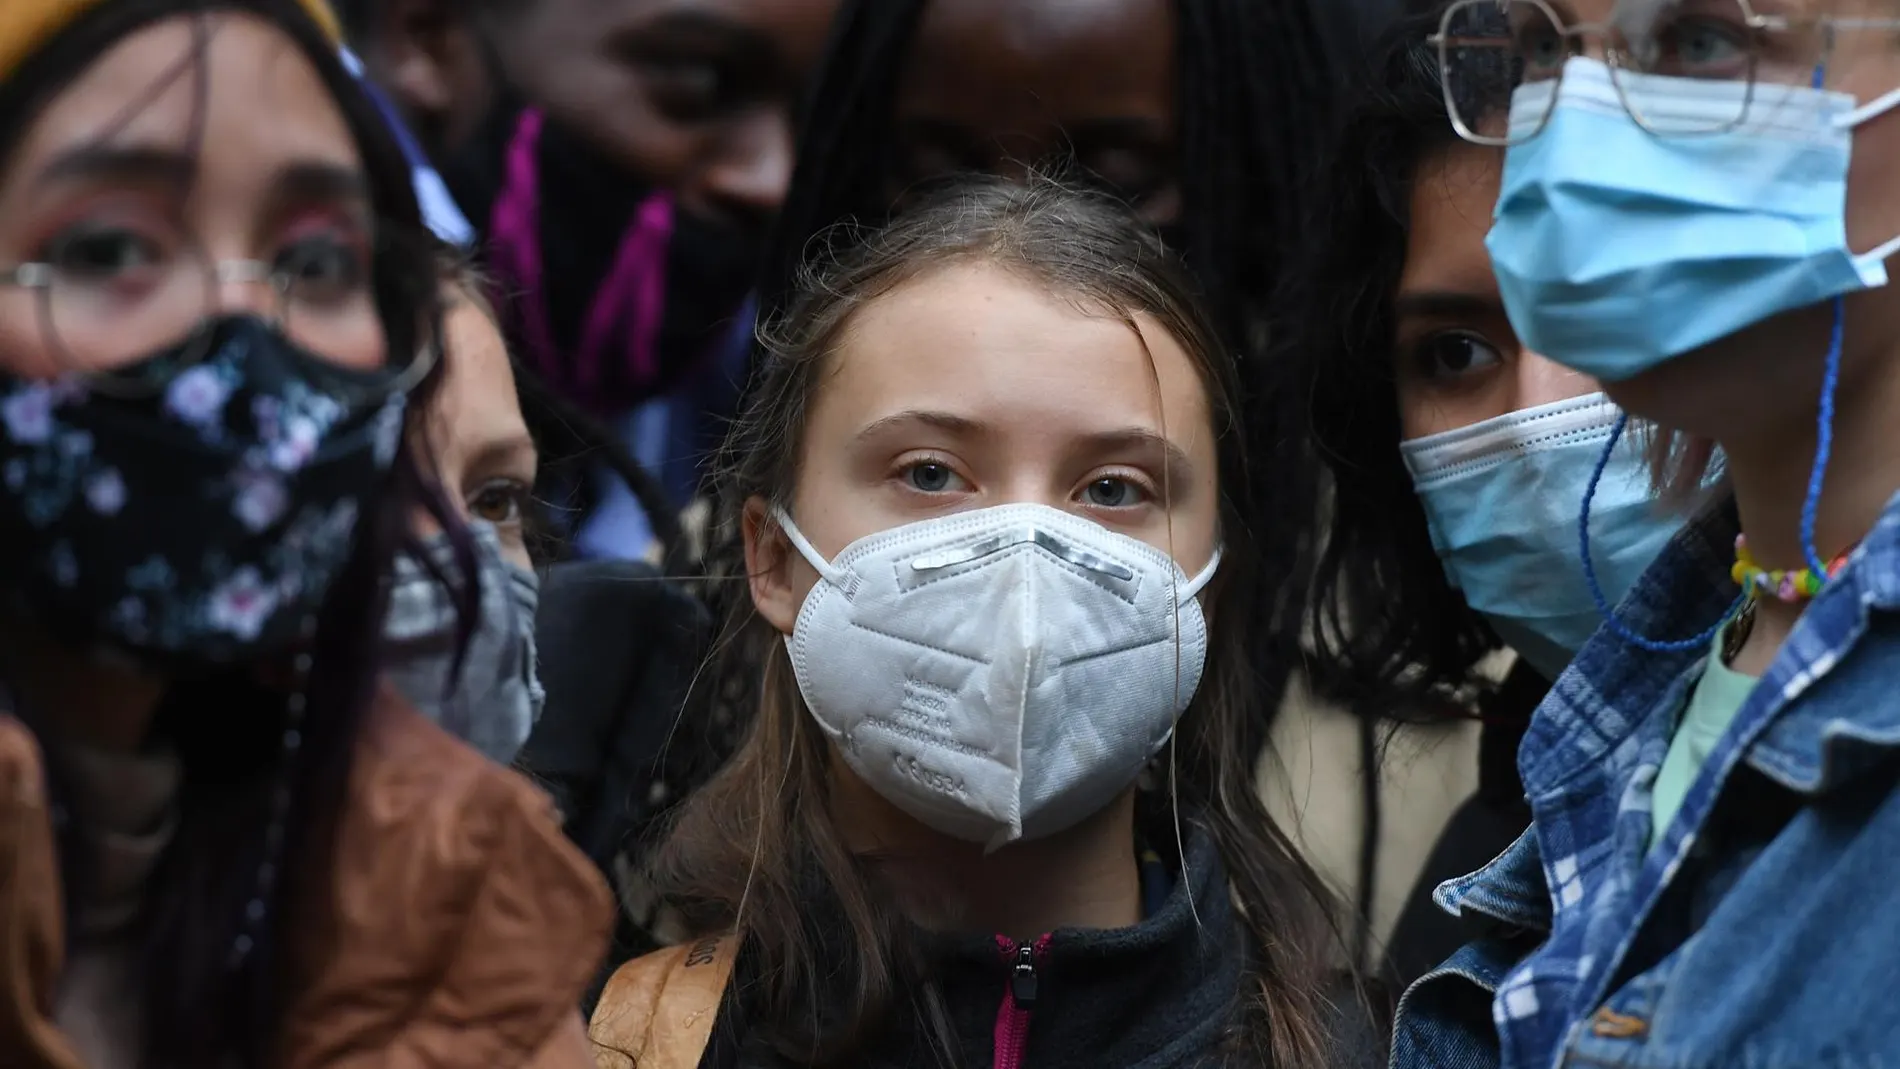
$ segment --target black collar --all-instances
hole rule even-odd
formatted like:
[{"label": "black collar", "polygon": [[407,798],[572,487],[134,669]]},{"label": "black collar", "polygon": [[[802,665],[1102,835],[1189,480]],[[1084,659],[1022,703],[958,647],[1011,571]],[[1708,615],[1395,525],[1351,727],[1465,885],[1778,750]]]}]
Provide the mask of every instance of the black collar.
[{"label": "black collar", "polygon": [[[1136,926],[1115,930],[1065,929],[1050,933],[1035,963],[1034,1001],[1029,1007],[1024,1064],[1039,1069],[1192,1066],[1210,1064],[1232,1021],[1251,943],[1234,916],[1226,874],[1211,835],[1187,825],[1185,856],[1165,859],[1184,868],[1161,910]],[[871,1056],[859,1063],[877,1067],[938,1065],[921,1013],[910,1013],[910,1005],[940,1004],[955,1045],[949,1064],[968,1067],[993,1065],[998,1024],[1019,961],[990,935],[961,935],[924,941],[929,982],[903,1003]],[[788,1064],[749,1043],[742,1054],[737,1038],[749,1035],[730,992],[745,990],[746,964],[743,953],[703,1067],[778,1068]]]}]

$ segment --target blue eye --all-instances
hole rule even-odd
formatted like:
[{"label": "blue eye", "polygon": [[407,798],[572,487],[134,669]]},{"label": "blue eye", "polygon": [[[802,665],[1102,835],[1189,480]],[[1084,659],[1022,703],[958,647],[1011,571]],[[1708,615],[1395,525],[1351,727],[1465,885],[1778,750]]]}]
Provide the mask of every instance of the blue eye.
[{"label": "blue eye", "polygon": [[1140,502],[1140,493],[1129,481],[1119,478],[1107,477],[1092,481],[1084,491],[1085,501],[1092,506],[1104,508],[1127,508]]},{"label": "blue eye", "polygon": [[954,479],[954,475],[949,466],[933,462],[924,462],[911,466],[907,471],[907,477],[913,488],[926,493],[939,493],[947,490]]}]

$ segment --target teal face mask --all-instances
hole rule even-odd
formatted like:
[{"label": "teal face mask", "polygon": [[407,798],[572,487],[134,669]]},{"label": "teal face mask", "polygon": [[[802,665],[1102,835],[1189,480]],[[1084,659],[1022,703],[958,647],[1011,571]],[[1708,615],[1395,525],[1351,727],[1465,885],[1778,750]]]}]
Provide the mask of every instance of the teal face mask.
[{"label": "teal face mask", "polygon": [[[1555,679],[1602,621],[1585,578],[1577,534],[1577,514],[1595,466],[1617,424],[1621,410],[1599,393],[1515,412],[1456,430],[1400,444],[1449,580],[1498,635],[1546,679]],[[1612,453],[1591,508],[1592,557],[1598,579],[1610,599],[1621,599],[1683,523],[1681,518],[1659,510],[1651,493],[1648,468],[1635,443],[1624,440]]]},{"label": "teal face mask", "polygon": [[[1853,128],[1900,105],[1900,90],[1859,108],[1852,96],[1807,86],[1704,80],[1620,72],[1621,98],[1606,65],[1581,56],[1567,61],[1560,80],[1525,84],[1512,96],[1512,129],[1549,118],[1541,133],[1508,149],[1494,222],[1486,240],[1511,324],[1526,347],[1604,382],[1625,379],[1775,315],[1888,282],[1883,261],[1900,248],[1900,238],[1860,255],[1848,248],[1844,217]],[[1672,136],[1652,130],[1710,128],[1739,113],[1746,118],[1723,133]],[[1645,129],[1625,110],[1625,97],[1652,128]]]}]

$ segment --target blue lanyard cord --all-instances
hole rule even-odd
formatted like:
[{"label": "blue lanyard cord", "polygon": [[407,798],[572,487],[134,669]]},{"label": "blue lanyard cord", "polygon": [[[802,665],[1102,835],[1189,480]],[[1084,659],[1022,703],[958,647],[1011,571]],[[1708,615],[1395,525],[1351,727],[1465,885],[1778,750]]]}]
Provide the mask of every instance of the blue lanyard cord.
[{"label": "blue lanyard cord", "polygon": [[1833,302],[1833,318],[1829,351],[1824,367],[1824,377],[1819,401],[1815,458],[1802,511],[1800,532],[1801,546],[1812,574],[1825,585],[1829,578],[1827,567],[1819,558],[1815,544],[1818,505],[1822,492],[1826,468],[1831,456],[1836,397],[1844,344],[1844,297],[1836,297]]},{"label": "blue lanyard cord", "polygon": [[[1830,577],[1827,568],[1819,558],[1814,542],[1818,508],[1827,464],[1830,459],[1836,395],[1844,341],[1844,297],[1834,298],[1830,345],[1824,367],[1824,376],[1818,410],[1816,452],[1801,516],[1800,541],[1810,573],[1823,585]],[[1825,60],[1816,66],[1812,76],[1812,88],[1823,89],[1825,84]]]},{"label": "blue lanyard cord", "polygon": [[[1591,503],[1609,461],[1627,425],[1628,413],[1621,413],[1593,468],[1579,518],[1579,545],[1585,578],[1595,605],[1611,630],[1626,642],[1652,652],[1687,652],[1707,647],[1721,629],[1746,604],[1748,593],[1741,594],[1719,622],[1692,638],[1680,640],[1657,640],[1636,634],[1619,618],[1603,591],[1591,557],[1589,523]],[[1844,297],[1833,299],[1833,320],[1819,406],[1816,451],[1801,516],[1801,545],[1811,572],[1825,581],[1827,573],[1814,546],[1816,518],[1832,443],[1832,428],[1844,339]]]}]

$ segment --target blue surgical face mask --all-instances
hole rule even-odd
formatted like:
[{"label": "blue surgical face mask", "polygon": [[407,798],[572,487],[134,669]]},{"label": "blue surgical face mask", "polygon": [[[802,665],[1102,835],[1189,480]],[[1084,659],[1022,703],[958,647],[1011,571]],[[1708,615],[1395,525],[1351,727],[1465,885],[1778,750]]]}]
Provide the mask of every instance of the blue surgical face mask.
[{"label": "blue surgical face mask", "polygon": [[[1450,581],[1505,642],[1544,677],[1554,680],[1601,623],[1580,559],[1576,517],[1592,472],[1621,411],[1599,393],[1515,412],[1456,430],[1401,443],[1401,448]],[[1660,509],[1652,495],[1648,468],[1638,447],[1626,439],[1613,450],[1591,509],[1592,551],[1598,579],[1612,601],[1627,591],[1682,524],[1681,518]]]},{"label": "blue surgical face mask", "polygon": [[[1508,150],[1494,222],[1486,240],[1511,324],[1526,347],[1605,382],[1625,379],[1775,315],[1888,282],[1883,261],[1900,248],[1900,238],[1860,255],[1848,249],[1844,218],[1853,128],[1900,105],[1900,90],[1859,108],[1852,96],[1801,86],[1713,81],[1619,72],[1622,96],[1603,62],[1581,57],[1567,61],[1560,81],[1525,84],[1512,97],[1512,130],[1535,124],[1550,109],[1543,131]],[[1739,113],[1743,123],[1724,132],[1675,135],[1651,131],[1713,129]],[[1644,115],[1648,130],[1632,118],[1623,100]]]}]

